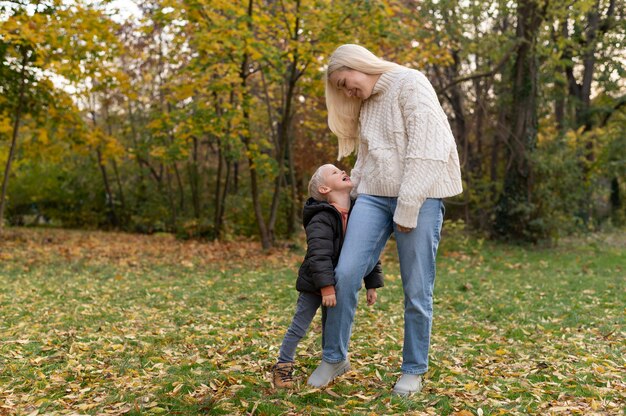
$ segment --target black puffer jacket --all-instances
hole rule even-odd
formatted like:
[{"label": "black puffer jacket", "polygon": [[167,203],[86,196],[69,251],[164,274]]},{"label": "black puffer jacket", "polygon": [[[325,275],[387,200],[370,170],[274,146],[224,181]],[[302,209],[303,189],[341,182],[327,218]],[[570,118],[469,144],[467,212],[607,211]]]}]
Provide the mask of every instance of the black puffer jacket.
[{"label": "black puffer jacket", "polygon": [[[334,269],[337,265],[344,238],[341,216],[338,210],[327,202],[310,198],[306,201],[303,211],[303,224],[306,230],[307,242],[307,251],[303,262],[300,268],[296,286],[297,291],[319,293],[322,287],[336,284]],[[379,260],[371,273],[364,278],[366,288],[378,288],[384,285],[381,264]]]}]

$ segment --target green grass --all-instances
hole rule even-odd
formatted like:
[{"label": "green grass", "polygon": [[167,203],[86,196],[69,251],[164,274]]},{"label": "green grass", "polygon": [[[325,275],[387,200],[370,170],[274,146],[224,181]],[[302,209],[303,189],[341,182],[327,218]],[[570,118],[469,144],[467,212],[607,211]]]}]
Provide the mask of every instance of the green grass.
[{"label": "green grass", "polygon": [[297,295],[293,285],[304,247],[286,247],[264,254],[253,243],[205,244],[175,241],[169,236],[134,236],[123,234],[13,229],[0,245],[0,414],[158,414],[254,414],[259,415],[312,414],[486,414],[623,414],[626,401],[626,284],[626,239],[622,232],[565,240],[557,248],[535,248],[498,244],[471,238],[449,227],[444,235],[439,254],[430,367],[423,392],[406,400],[389,394],[400,372],[402,341],[402,289],[392,241],[384,255],[386,287],[380,290],[378,303],[369,309],[362,300],[358,308],[351,344],[352,371],[325,390],[310,389],[304,384],[320,357],[320,325],[317,319],[298,351],[296,374],[298,385],[293,391],[277,391],[271,385],[269,367],[275,362],[282,337],[290,321]]}]

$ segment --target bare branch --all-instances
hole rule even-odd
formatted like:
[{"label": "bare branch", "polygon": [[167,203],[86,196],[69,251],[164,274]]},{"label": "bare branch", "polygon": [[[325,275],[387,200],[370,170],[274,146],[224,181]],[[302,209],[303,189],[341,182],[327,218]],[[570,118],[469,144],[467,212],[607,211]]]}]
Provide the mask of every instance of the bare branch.
[{"label": "bare branch", "polygon": [[510,50],[507,53],[496,66],[492,69],[488,71],[473,74],[463,77],[457,79],[452,82],[444,87],[437,90],[437,93],[441,94],[450,88],[460,83],[474,79],[488,77],[493,75],[499,71],[502,66],[510,59],[511,55],[519,49],[521,42],[517,42],[517,44]]}]

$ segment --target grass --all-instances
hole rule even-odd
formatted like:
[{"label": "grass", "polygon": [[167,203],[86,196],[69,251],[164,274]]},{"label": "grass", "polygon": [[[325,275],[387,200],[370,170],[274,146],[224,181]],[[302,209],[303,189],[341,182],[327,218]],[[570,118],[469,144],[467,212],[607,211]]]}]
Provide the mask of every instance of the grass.
[{"label": "grass", "polygon": [[303,252],[302,241],[262,254],[257,244],[244,241],[220,244],[176,241],[168,235],[142,236],[113,233],[20,229],[10,229],[0,245],[0,414],[253,414],[257,415],[314,414],[420,414],[455,415],[548,414],[623,415],[626,402],[626,348],[625,315],[626,239],[623,233],[595,235],[562,241],[555,249],[502,245],[469,237],[452,227],[447,227],[439,254],[430,367],[423,392],[408,399],[391,396],[389,392],[400,372],[402,340],[402,289],[392,241],[384,255],[386,287],[379,291],[379,302],[371,308],[360,302],[351,343],[352,371],[325,390],[310,389],[304,384],[320,357],[320,326],[317,320],[298,350],[296,377],[299,383],[294,391],[273,390],[269,368],[273,364],[296,301],[295,277]]}]

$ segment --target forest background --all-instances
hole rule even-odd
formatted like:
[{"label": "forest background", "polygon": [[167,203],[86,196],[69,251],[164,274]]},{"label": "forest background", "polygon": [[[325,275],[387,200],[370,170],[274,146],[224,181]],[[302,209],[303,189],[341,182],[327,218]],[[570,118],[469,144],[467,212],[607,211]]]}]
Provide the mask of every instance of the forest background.
[{"label": "forest background", "polygon": [[[236,236],[258,236],[265,249],[299,230],[299,217],[309,177],[318,165],[336,160],[336,139],[327,128],[323,81],[325,61],[340,43],[359,43],[383,58],[423,71],[431,81],[450,120],[462,162],[464,194],[447,201],[447,216],[485,235],[513,240],[552,242],[569,233],[623,226],[626,219],[624,196],[626,189],[626,23],[623,0],[487,0],[465,1],[432,0],[346,1],[320,0],[221,0],[71,1],[0,1],[0,226],[43,224],[60,227],[114,229],[143,233],[172,232],[187,238],[229,239]],[[337,164],[349,171],[353,156]]]}]

